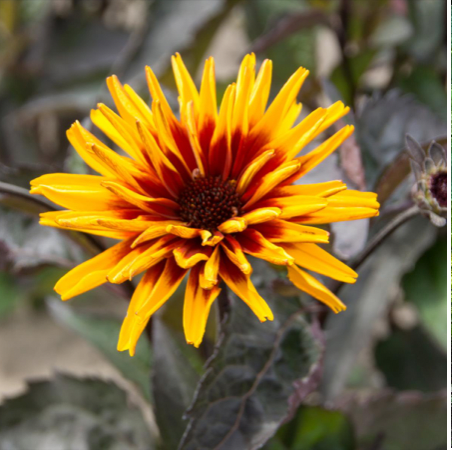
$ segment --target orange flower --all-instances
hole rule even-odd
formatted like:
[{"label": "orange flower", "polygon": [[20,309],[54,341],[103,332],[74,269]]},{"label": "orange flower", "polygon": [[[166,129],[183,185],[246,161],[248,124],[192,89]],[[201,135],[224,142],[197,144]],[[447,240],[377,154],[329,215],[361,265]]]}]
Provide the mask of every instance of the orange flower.
[{"label": "orange flower", "polygon": [[175,117],[151,69],[146,66],[146,77],[153,100],[151,109],[128,85],[122,85],[115,75],[106,80],[119,115],[101,103],[91,114],[92,121],[129,156],[123,156],[110,149],[77,122],[67,131],[69,140],[86,163],[101,175],[49,174],[33,180],[31,193],[43,195],[69,210],[44,213],[41,217],[41,224],[120,239],[119,243],[67,273],[54,287],[64,301],[107,282],[119,283],[145,272],[132,298],[119,337],[118,350],[128,350],[132,356],[139,337],[153,313],[166,302],[189,272],[184,304],[183,323],[187,342],[199,346],[202,340],[211,305],[219,293],[221,280],[250,307],[261,321],[272,320],[273,313],[250,281],[251,268],[247,254],[287,267],[290,280],[299,288],[328,305],[337,313],[346,307],[337,297],[303,269],[308,269],[347,283],[355,282],[357,274],[318,245],[328,243],[329,233],[312,225],[378,216],[376,194],[348,190],[340,180],[310,185],[292,184],[336,150],[353,131],[353,126],[346,126],[309,153],[296,157],[304,147],[349,110],[340,101],[325,109],[320,107],[294,126],[302,106],[297,101],[298,92],[309,71],[301,67],[294,73],[267,108],[271,82],[272,62],[265,59],[256,77],[254,54],[246,55],[241,65],[236,83],[229,85],[217,110],[213,57],[206,61],[199,92],[178,54],[171,60],[179,93],[180,119]]}]

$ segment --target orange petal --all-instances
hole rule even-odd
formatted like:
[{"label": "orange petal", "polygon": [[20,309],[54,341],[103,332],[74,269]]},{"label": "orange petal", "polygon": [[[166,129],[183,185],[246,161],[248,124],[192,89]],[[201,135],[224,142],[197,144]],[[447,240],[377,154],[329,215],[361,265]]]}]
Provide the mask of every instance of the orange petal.
[{"label": "orange petal", "polygon": [[197,348],[201,343],[204,335],[208,317],[212,303],[218,296],[221,291],[218,287],[213,287],[208,290],[203,289],[199,284],[199,265],[191,269],[186,288],[183,313],[183,325],[187,343],[192,344]]},{"label": "orange petal", "polygon": [[121,259],[127,255],[130,250],[131,239],[119,243],[106,250],[93,258],[77,266],[62,277],[57,283],[54,288],[57,293],[61,295],[62,300],[67,300],[103,284],[107,281],[106,277],[111,268],[118,263]]},{"label": "orange petal", "polygon": [[174,258],[179,266],[185,269],[189,269],[197,264],[202,261],[208,261],[208,260],[213,250],[209,247],[203,247],[198,243],[192,240],[187,240],[184,244],[177,248],[173,250]]},{"label": "orange petal", "polygon": [[151,198],[140,194],[119,183],[110,181],[106,181],[101,184],[104,187],[129,203],[138,207],[144,211],[164,217],[174,219],[178,219],[177,209],[179,209],[179,205],[175,202],[166,198]]},{"label": "orange petal", "polygon": [[149,157],[162,183],[176,199],[179,195],[184,183],[178,171],[177,170],[158,145],[151,133],[137,120],[136,125],[139,134]]},{"label": "orange petal", "polygon": [[247,165],[238,179],[237,186],[236,190],[238,194],[243,194],[247,189],[254,177],[260,170],[273,156],[275,152],[274,150],[267,150],[252,161]]},{"label": "orange petal", "polygon": [[247,224],[250,225],[264,222],[278,218],[281,214],[281,210],[276,207],[266,207],[262,208],[255,209],[243,215],[243,219],[245,219]]},{"label": "orange petal", "polygon": [[261,119],[265,111],[267,104],[270,91],[272,74],[272,61],[267,59],[263,61],[263,62],[258,73],[250,98],[249,107],[249,123],[251,128]]},{"label": "orange petal", "polygon": [[314,184],[302,184],[279,187],[272,190],[265,198],[282,197],[301,195],[310,195],[322,197],[328,197],[346,189],[346,185],[342,181],[337,180]]},{"label": "orange petal", "polygon": [[259,202],[255,204],[255,208],[275,207],[281,210],[279,217],[281,219],[286,219],[297,216],[308,214],[325,208],[328,204],[328,200],[320,197],[299,195],[289,197],[271,198]]},{"label": "orange petal", "polygon": [[229,174],[232,162],[231,143],[231,123],[235,92],[235,84],[231,84],[227,88],[224,94],[220,109],[217,125],[214,131],[210,146],[208,162],[209,164],[209,173],[214,176],[217,175],[222,175],[225,180]]},{"label": "orange petal", "polygon": [[184,242],[172,236],[164,236],[143,244],[135,248],[124,258],[109,271],[106,278],[112,283],[119,284],[148,269],[161,261],[171,255],[174,249],[183,244]]},{"label": "orange petal", "polygon": [[256,184],[257,188],[251,194],[246,193],[243,197],[244,200],[248,200],[243,207],[245,210],[255,203],[271,190],[298,171],[300,167],[300,162],[296,161],[290,161],[285,163],[273,171],[268,173]]},{"label": "orange petal", "polygon": [[314,271],[321,274],[340,281],[348,283],[355,283],[358,275],[355,271],[350,268],[345,264],[317,245],[308,243],[296,243],[292,244],[280,243],[281,247],[285,249],[288,254],[295,258],[295,263],[303,268]]},{"label": "orange petal", "polygon": [[218,230],[223,233],[228,234],[233,233],[240,232],[247,228],[247,224],[246,220],[242,217],[234,217],[236,218],[229,219],[218,226]]},{"label": "orange petal", "polygon": [[322,302],[331,308],[336,313],[345,310],[346,306],[341,302],[339,298],[335,295],[321,283],[311,275],[295,266],[290,266],[288,269],[288,274],[289,278],[296,287]]},{"label": "orange petal", "polygon": [[129,350],[130,355],[134,356],[136,345],[141,334],[144,330],[152,314],[162,306],[175,291],[182,281],[187,271],[180,268],[175,262],[172,257],[166,260],[164,267],[158,266],[155,271],[148,271],[143,278],[136,290],[132,298],[130,306],[122,327],[118,344],[118,350]]},{"label": "orange petal", "polygon": [[347,125],[309,153],[296,159],[300,164],[299,170],[291,177],[285,180],[286,185],[292,183],[304,175],[316,166],[331,154],[353,133],[354,127],[349,125]]},{"label": "orange petal", "polygon": [[221,246],[228,258],[245,274],[252,274],[252,268],[245,255],[238,241],[234,237],[227,235],[224,240],[221,244]]},{"label": "orange petal", "polygon": [[212,234],[209,231],[201,229],[191,228],[185,226],[179,225],[169,225],[167,228],[167,232],[175,235],[185,239],[192,239],[200,237],[204,240],[210,238]]},{"label": "orange petal", "polygon": [[237,240],[244,252],[251,255],[278,265],[290,265],[294,263],[294,258],[284,250],[284,248],[277,246],[266,239],[262,234],[255,230],[250,228],[237,235]]},{"label": "orange petal", "polygon": [[204,289],[211,289],[218,284],[218,277],[220,258],[220,246],[217,246],[214,250],[205,264],[200,264],[201,269],[199,276],[199,282],[200,286]]},{"label": "orange petal", "polygon": [[204,155],[207,157],[212,137],[216,126],[218,114],[217,109],[216,90],[215,77],[214,60],[212,56],[206,60],[201,83],[200,94],[200,108],[198,122],[198,131],[200,144],[203,150]]},{"label": "orange petal", "polygon": [[329,234],[327,231],[313,227],[304,226],[287,221],[277,219],[275,220],[255,225],[252,226],[263,235],[267,239],[272,242],[303,242],[328,243]]},{"label": "orange petal", "polygon": [[31,181],[31,194],[40,194],[57,204],[71,210],[91,210],[95,211],[121,209],[130,209],[131,205],[103,187],[102,183],[107,181],[107,178],[93,175],[63,174],[56,173],[41,176]]},{"label": "orange petal", "polygon": [[257,292],[248,275],[243,274],[235,265],[226,258],[221,258],[220,265],[220,276],[232,291],[245,302],[256,315],[261,322],[268,320],[273,320],[273,314],[266,302]]}]

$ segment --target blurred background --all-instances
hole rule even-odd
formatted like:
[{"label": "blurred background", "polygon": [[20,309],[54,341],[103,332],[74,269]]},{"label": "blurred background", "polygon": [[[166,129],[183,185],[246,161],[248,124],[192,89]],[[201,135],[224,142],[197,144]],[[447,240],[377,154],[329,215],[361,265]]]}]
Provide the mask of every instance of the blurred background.
[{"label": "blurred background", "polygon": [[[356,132],[341,149],[301,181],[310,183],[342,178],[351,188],[377,191],[382,205],[381,216],[371,224],[366,220],[330,226],[334,239],[330,250],[343,260],[355,257],[363,248],[369,236],[411,203],[409,192],[414,182],[404,153],[406,132],[426,148],[432,139],[446,147],[447,100],[446,1],[439,0],[0,0],[0,400],[23,393],[28,379],[46,379],[60,373],[113,380],[138,402],[148,428],[155,427],[151,411],[138,392],[148,390],[149,345],[143,337],[139,353],[133,360],[115,350],[120,321],[125,314],[130,290],[99,288],[64,305],[53,292],[53,285],[68,269],[111,244],[104,240],[38,226],[37,214],[50,208],[46,201],[26,195],[30,180],[42,174],[56,172],[90,173],[66,139],[65,132],[75,119],[90,128],[89,110],[101,101],[112,107],[104,79],[113,72],[149,101],[143,66],[150,65],[160,79],[174,108],[178,105],[170,65],[170,55],[179,51],[198,84],[205,57],[215,56],[218,96],[235,77],[243,54],[254,50],[259,62],[268,57],[274,61],[273,95],[300,65],[311,70],[298,98],[303,104],[302,118],[314,109],[341,99],[353,109],[344,121],[356,125]],[[342,289],[340,296],[348,306],[348,311],[325,321],[326,348],[321,386],[312,404],[320,399],[336,409],[332,417],[326,410],[302,410],[311,417],[313,434],[298,436],[300,414],[268,446],[273,449],[355,448],[347,445],[334,447],[330,442],[346,442],[353,433],[359,448],[440,450],[446,447],[445,409],[447,328],[447,251],[446,228],[435,228],[425,217],[417,217],[399,229],[363,267],[358,284]],[[180,313],[167,320],[176,334],[181,332]],[[212,351],[207,341],[205,353]]]}]

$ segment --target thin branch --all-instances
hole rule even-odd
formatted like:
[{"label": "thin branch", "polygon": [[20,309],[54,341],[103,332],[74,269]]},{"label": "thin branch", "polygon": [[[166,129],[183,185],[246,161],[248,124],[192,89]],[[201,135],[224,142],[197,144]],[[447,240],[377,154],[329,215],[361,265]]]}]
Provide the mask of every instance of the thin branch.
[{"label": "thin branch", "polygon": [[351,263],[350,267],[355,270],[360,267],[375,250],[401,225],[413,217],[419,214],[419,208],[415,205],[402,212],[398,215],[389,223],[382,229],[370,240],[365,248],[358,258]]}]

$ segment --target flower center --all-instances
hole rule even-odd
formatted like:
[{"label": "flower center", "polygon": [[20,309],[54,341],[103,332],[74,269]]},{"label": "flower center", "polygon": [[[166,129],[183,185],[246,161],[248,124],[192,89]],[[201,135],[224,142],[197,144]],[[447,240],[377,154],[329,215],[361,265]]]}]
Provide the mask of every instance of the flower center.
[{"label": "flower center", "polygon": [[229,219],[240,214],[242,204],[235,190],[235,181],[231,180],[224,181],[219,177],[197,177],[185,187],[178,200],[180,207],[180,217],[191,227],[214,231],[220,224]]},{"label": "flower center", "polygon": [[434,174],[430,178],[430,190],[433,196],[441,207],[445,207],[447,202],[447,172],[439,172]]}]

